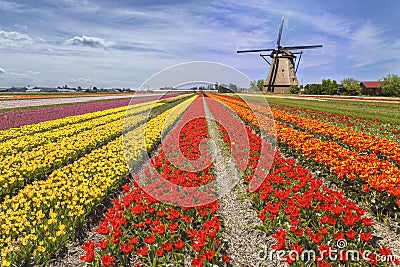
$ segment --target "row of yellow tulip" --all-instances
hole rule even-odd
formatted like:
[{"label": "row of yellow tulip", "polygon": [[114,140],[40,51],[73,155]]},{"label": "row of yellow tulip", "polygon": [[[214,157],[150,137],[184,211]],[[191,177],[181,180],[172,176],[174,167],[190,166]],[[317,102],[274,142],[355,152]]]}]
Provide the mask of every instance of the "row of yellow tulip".
[{"label": "row of yellow tulip", "polygon": [[[4,156],[0,156],[0,197],[3,197],[17,189],[23,187],[26,183],[36,179],[45,177],[53,170],[62,166],[67,162],[70,162],[85,154],[91,150],[99,146],[120,135],[122,131],[123,119],[126,112],[120,112],[121,108],[117,108],[117,113],[82,122],[85,126],[81,127],[79,123],[73,124],[58,131],[42,132],[28,136],[26,140],[32,142],[38,141],[42,144],[36,146],[32,149],[14,153]],[[163,105],[164,102],[148,102],[150,103],[134,105],[129,108],[129,116],[126,120],[134,120],[134,123],[139,123],[144,120],[147,115],[142,113],[148,111],[152,108]],[[90,128],[81,132],[82,128]]]},{"label": "row of yellow tulip", "polygon": [[[87,153],[91,150],[121,135],[123,123],[122,117],[117,116],[117,120],[106,124],[95,127],[91,129],[54,142],[47,143],[31,150],[4,157],[0,164],[0,198],[12,192],[16,189],[21,188],[27,183],[38,178],[45,177],[53,170],[58,168],[78,158]],[[147,118],[146,114],[140,114],[130,118],[133,124],[138,124],[142,122]]]},{"label": "row of yellow tulip", "polygon": [[[38,146],[43,145],[50,142],[56,142],[64,138],[72,136],[77,134],[83,131],[90,130],[95,127],[108,123],[112,122],[119,119],[124,116],[127,107],[121,107],[112,110],[115,111],[104,116],[101,116],[78,123],[71,123],[62,127],[55,129],[50,130],[36,133],[28,134],[10,139],[5,141],[0,144],[0,160],[3,160],[5,156],[13,155],[18,153],[22,151],[30,151]],[[75,117],[68,117],[74,121]]]},{"label": "row of yellow tulip", "polygon": [[[94,150],[78,160],[51,173],[47,179],[42,181],[36,181],[19,191],[17,195],[6,198],[0,207],[0,223],[1,227],[0,246],[2,250],[2,264],[6,266],[10,264],[21,265],[33,255],[34,263],[43,263],[62,246],[64,246],[78,224],[83,222],[85,214],[89,212],[117,185],[119,181],[127,176],[128,170],[122,146],[122,135],[120,137],[99,148]],[[145,148],[134,143],[141,136],[146,132],[146,147],[152,147],[159,139],[167,117],[171,113],[171,109],[167,111],[125,134],[124,138],[132,145],[128,148],[132,159],[139,161]],[[177,120],[180,116],[194,100],[195,96],[172,108],[174,112],[171,121]],[[146,131],[147,127],[151,131]]]},{"label": "row of yellow tulip", "polygon": [[[53,120],[46,121],[34,124],[30,124],[26,125],[16,128],[11,128],[0,131],[0,141],[5,142],[5,140],[14,139],[18,137],[22,137],[23,139],[35,133],[55,130],[56,132],[64,127],[68,127],[68,125],[81,123],[90,120],[100,117],[108,115],[113,114],[119,110],[123,111],[127,108],[126,106],[120,108],[110,109],[73,116],[69,116],[64,118]],[[142,105],[148,105],[149,102],[144,102],[144,103],[127,106],[130,107],[135,107]],[[179,99],[186,96],[181,95],[168,99]],[[1,152],[4,149],[0,148],[0,149]]]},{"label": "row of yellow tulip", "polygon": [[[186,109],[193,101],[197,96],[196,96],[181,104],[178,108],[171,109],[163,113],[157,117],[157,121],[154,123],[152,119],[150,122],[140,126],[137,130],[130,132],[124,135],[123,142],[123,147],[125,159],[130,167],[134,167],[134,165],[138,163],[138,159],[140,159],[140,155],[149,151],[153,149],[158,142],[160,140],[176,121],[177,117],[178,119],[182,113],[182,109]],[[124,128],[128,127],[129,123],[125,123]]]},{"label": "row of yellow tulip", "polygon": [[[372,187],[380,191],[385,191],[391,195],[400,198],[400,169],[386,160],[380,160],[375,154],[363,155],[354,150],[348,149],[332,141],[324,141],[308,132],[297,130],[281,123],[275,120],[277,139],[282,143],[299,151],[306,156],[312,158],[317,162],[323,163],[334,171],[339,178],[346,178],[353,179],[358,177],[367,182]],[[256,117],[246,106],[242,101],[235,99],[211,95],[216,98],[234,110],[240,116],[247,121],[262,128],[270,123],[270,119],[265,116],[260,116]],[[263,110],[268,114],[268,110],[260,106],[252,105],[252,108],[259,112]],[[270,130],[268,127],[263,130]]]},{"label": "row of yellow tulip", "polygon": [[[20,147],[24,147],[24,144],[27,144],[22,152],[17,152],[6,155],[0,156],[0,197],[3,197],[17,189],[21,188],[27,183],[38,178],[42,178],[48,175],[51,171],[64,165],[68,162],[72,161],[118,136],[121,135],[124,118],[127,124],[133,117],[134,121],[133,126],[145,119],[147,114],[151,109],[162,105],[167,102],[176,101],[180,98],[172,98],[162,101],[153,101],[122,108],[111,109],[117,113],[99,117],[79,123],[69,125],[59,129],[58,131],[54,130],[36,133],[22,137],[5,141],[9,144],[2,147],[10,149],[10,147],[15,144],[14,140],[20,141]],[[32,149],[26,149],[30,142]],[[76,118],[71,117],[72,121]]]},{"label": "row of yellow tulip", "polygon": [[[0,144],[0,161],[3,160],[4,156],[16,154],[22,151],[28,151],[46,143],[55,142],[93,128],[99,126],[119,120],[125,116],[128,106],[102,111],[77,116],[73,116],[53,121],[49,121],[43,124],[48,124],[51,126],[59,121],[66,122],[71,121],[63,126],[54,129],[50,127],[39,132],[33,132],[29,134],[26,134],[9,139]],[[145,112],[152,108],[157,101],[152,101],[129,106],[129,115],[133,115]],[[76,117],[80,117],[80,121],[75,123]],[[10,130],[4,130],[5,133]],[[14,129],[10,129],[12,132]]]},{"label": "row of yellow tulip", "polygon": [[120,108],[112,109],[88,113],[81,115],[73,116],[69,116],[64,118],[53,120],[46,121],[34,124],[30,124],[26,125],[16,128],[12,128],[6,129],[1,131],[0,141],[4,141],[21,137],[23,138],[30,135],[34,133],[39,133],[41,132],[54,130],[56,131],[61,128],[67,126],[71,124],[76,124],[84,122],[84,121],[93,119],[115,113],[115,110],[126,109],[126,107],[122,107]]}]

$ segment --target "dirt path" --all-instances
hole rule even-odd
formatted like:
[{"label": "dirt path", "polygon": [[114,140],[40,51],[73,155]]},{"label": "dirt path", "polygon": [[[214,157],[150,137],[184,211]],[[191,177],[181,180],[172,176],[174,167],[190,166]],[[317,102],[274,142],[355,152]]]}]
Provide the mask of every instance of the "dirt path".
[{"label": "dirt path", "polygon": [[[215,153],[215,173],[216,179],[221,191],[225,194],[219,200],[220,204],[219,213],[223,218],[225,229],[223,233],[223,239],[228,244],[227,253],[231,260],[230,262],[231,266],[255,266],[276,266],[276,263],[261,255],[263,251],[263,246],[274,241],[266,233],[260,230],[256,229],[256,226],[261,226],[262,222],[258,217],[256,212],[252,207],[250,200],[246,196],[246,187],[243,179],[235,168],[234,160],[227,152],[222,149],[222,140],[216,124],[213,120],[213,116],[205,103],[205,112],[210,136],[214,142],[213,152]],[[229,193],[227,189],[229,183],[235,183],[236,185]]]}]

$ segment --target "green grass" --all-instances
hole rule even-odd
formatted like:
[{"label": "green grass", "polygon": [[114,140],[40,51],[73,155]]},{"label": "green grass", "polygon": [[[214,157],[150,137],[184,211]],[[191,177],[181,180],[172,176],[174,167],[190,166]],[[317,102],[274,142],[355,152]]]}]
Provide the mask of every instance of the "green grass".
[{"label": "green grass", "polygon": [[372,102],[362,101],[340,100],[331,100],[321,101],[297,99],[282,98],[276,97],[266,97],[268,103],[273,104],[297,107],[324,112],[331,113],[340,114],[370,119],[377,119],[381,121],[394,123],[400,125],[400,103],[390,103]]}]

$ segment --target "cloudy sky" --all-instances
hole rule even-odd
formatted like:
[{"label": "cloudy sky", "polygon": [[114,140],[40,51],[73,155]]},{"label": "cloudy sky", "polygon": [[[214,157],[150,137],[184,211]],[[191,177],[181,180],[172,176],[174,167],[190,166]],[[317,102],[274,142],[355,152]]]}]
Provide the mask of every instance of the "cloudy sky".
[{"label": "cloudy sky", "polygon": [[376,1],[338,0],[334,1],[300,0],[277,1],[273,0],[256,0],[238,1],[234,0],[202,1],[168,0],[164,1],[138,0],[0,0],[0,86],[58,86],[66,84],[70,86],[124,87],[137,88],[154,73],[176,64],[193,61],[212,61],[228,65],[241,71],[253,79],[265,78],[269,66],[256,54],[236,54],[237,48],[275,48],[276,38],[282,15],[286,17],[282,40],[284,46],[323,44],[323,49],[307,50],[302,58],[298,74],[299,82],[303,84],[321,81],[324,77],[339,80],[345,77],[352,77],[361,80],[376,80],[389,73],[400,74],[400,1],[386,0]]}]

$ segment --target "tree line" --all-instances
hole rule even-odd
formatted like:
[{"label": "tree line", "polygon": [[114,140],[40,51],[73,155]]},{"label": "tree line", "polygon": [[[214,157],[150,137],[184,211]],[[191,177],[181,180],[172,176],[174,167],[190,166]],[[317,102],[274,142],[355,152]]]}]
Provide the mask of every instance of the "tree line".
[{"label": "tree line", "polygon": [[[351,95],[361,95],[362,91],[359,80],[350,77],[342,79],[339,84],[336,80],[327,79],[323,79],[320,84],[308,84],[304,86],[290,86],[290,93],[297,94],[301,92],[305,94],[320,95],[332,95],[336,94]],[[380,94],[383,96],[395,96],[400,97],[400,76],[393,74],[388,74],[378,81],[382,82],[381,83],[381,87]],[[262,90],[264,82],[263,78],[256,81],[252,81],[249,87],[256,87]]]}]

